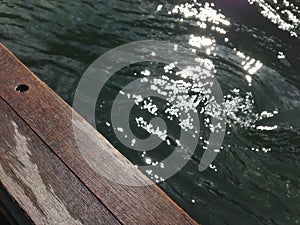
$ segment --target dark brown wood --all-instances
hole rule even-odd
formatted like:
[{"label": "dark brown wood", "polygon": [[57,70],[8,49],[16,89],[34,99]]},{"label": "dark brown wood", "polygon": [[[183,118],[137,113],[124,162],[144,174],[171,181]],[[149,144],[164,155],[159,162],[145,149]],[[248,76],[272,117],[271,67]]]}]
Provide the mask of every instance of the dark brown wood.
[{"label": "dark brown wood", "polygon": [[115,224],[119,224],[112,214],[101,203],[58,158],[54,154],[7,104],[0,98],[0,164],[0,178],[2,184],[14,198],[23,210],[25,211],[35,224]]},{"label": "dark brown wood", "polygon": [[[122,155],[101,135],[82,118],[79,114],[75,113],[73,119],[76,121],[74,129],[77,134],[77,143],[74,137],[72,122],[72,116],[73,110],[47,86],[43,83],[33,74],[2,45],[0,48],[0,97],[4,99],[10,106],[58,157],[87,187],[109,210],[122,224],[197,224],[160,189],[156,185],[146,186],[128,186],[113,182],[105,178],[111,174],[113,176],[118,176],[120,170],[125,171],[125,175],[116,178],[121,182],[130,179],[133,181],[147,181],[149,180]],[[78,148],[78,143],[86,149],[88,157],[92,158],[94,157],[100,162],[99,166],[102,171],[102,175],[91,168],[81,153]],[[29,86],[29,90],[23,93],[17,93],[15,87],[20,84],[25,84]]]}]

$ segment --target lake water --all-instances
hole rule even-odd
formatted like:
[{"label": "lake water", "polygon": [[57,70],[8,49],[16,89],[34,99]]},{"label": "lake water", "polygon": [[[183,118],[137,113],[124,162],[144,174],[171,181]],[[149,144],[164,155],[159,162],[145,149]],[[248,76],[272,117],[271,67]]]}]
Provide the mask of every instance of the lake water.
[{"label": "lake water", "polygon": [[[192,156],[181,170],[167,180],[149,171],[145,172],[155,181],[160,181],[159,186],[198,222],[204,225],[241,225],[300,224],[300,52],[300,3],[295,0],[235,0],[195,1],[163,0],[149,1],[134,0],[90,1],[86,0],[72,1],[55,1],[33,0],[27,1],[3,0],[0,6],[0,41],[10,49],[36,74],[67,102],[71,105],[78,84],[82,76],[91,63],[104,53],[123,44],[144,40],[169,41],[179,46],[183,46],[199,56],[199,68],[189,70],[190,76],[180,72],[175,66],[154,62],[138,63],[127,67],[116,73],[105,85],[97,101],[96,114],[97,129],[121,152],[137,166],[149,165],[165,167],[159,162],[171,154],[174,148],[184,144],[179,142],[182,128],[191,133],[196,141],[196,149],[183,148],[182,152],[194,151]],[[136,87],[134,93],[145,84],[150,85],[156,91],[168,90],[165,99],[150,98],[140,102],[132,109],[129,121],[132,130],[138,139],[149,138],[150,134],[158,136],[162,142],[152,151],[141,152],[133,150],[121,142],[115,134],[126,137],[123,127],[112,126],[111,109],[115,98],[125,86],[139,78],[144,78]],[[213,115],[204,112],[211,110],[210,88],[197,79],[205,73],[217,79],[224,96],[223,108],[226,125],[224,140],[215,159],[206,170],[199,172],[199,165],[202,155],[208,147],[210,133],[216,132],[216,127],[210,125]],[[155,115],[166,121],[166,131],[161,127],[157,130],[148,127]],[[186,110],[199,113],[201,130],[196,130]],[[130,139],[132,146],[136,144],[136,139]],[[126,93],[130,102],[134,98]],[[177,115],[178,111],[183,113],[183,118]],[[155,80],[149,79],[150,75],[156,76]],[[179,82],[182,89],[176,87]]]}]

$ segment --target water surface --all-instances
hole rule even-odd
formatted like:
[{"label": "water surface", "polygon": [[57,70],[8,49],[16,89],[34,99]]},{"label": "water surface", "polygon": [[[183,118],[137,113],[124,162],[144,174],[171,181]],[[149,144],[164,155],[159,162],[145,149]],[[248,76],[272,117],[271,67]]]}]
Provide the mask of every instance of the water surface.
[{"label": "water surface", "polygon": [[[216,160],[203,172],[199,172],[198,167],[210,133],[210,115],[203,113],[209,105],[205,94],[209,87],[187,93],[198,103],[189,109],[201,113],[202,124],[197,147],[194,154],[185,167],[173,177],[160,183],[161,188],[196,220],[203,225],[215,224],[300,224],[300,126],[298,112],[300,107],[299,46],[300,5],[298,1],[254,0],[217,0],[208,2],[202,1],[143,1],[139,0],[89,1],[51,1],[35,0],[19,1],[1,1],[0,12],[0,41],[13,51],[26,65],[62,97],[66,101],[71,104],[78,83],[85,70],[94,60],[105,52],[120,45],[135,41],[152,39],[157,40],[167,40],[186,47],[197,53],[200,58],[208,63],[208,67],[193,71],[193,76],[189,77],[175,76],[176,68],[157,63],[142,63],[130,66],[119,71],[107,84],[99,96],[96,114],[97,128],[111,143],[135,164],[141,165],[158,162],[168,156],[177,145],[181,129],[185,128],[191,132],[195,132],[191,126],[180,126],[181,121],[175,114],[180,105],[179,97],[193,82],[200,86],[196,77],[207,71],[219,81],[224,95],[224,105],[227,125],[225,138]],[[132,110],[131,121],[132,131],[140,138],[147,138],[153,131],[144,126],[142,122],[149,122],[157,111],[160,118],[164,119],[169,129],[161,144],[155,150],[147,152],[137,152],[123,145],[116,137],[115,132],[123,132],[122,128],[112,128],[110,114],[113,101],[123,87],[137,78],[147,77],[149,72],[153,74],[166,75],[166,80],[159,78],[155,84],[145,81],[155,86],[157,90],[163,90],[180,80],[184,89],[180,92],[173,88],[167,95],[167,101],[154,98],[141,103]],[[149,177],[156,181],[161,179],[150,172]],[[172,102],[171,96],[178,96],[173,100],[174,109],[167,102]],[[150,103],[158,109],[147,107]]]}]

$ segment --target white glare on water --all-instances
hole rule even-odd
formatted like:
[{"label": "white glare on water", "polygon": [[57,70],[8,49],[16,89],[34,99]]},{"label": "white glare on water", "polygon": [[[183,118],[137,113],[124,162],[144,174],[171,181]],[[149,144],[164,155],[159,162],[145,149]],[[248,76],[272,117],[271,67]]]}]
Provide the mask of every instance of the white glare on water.
[{"label": "white glare on water", "polygon": [[279,29],[289,32],[291,36],[298,37],[299,33],[300,20],[297,16],[300,12],[296,6],[292,3],[286,0],[283,1],[284,8],[283,9],[282,5],[277,3],[277,0],[272,4],[269,3],[265,0],[248,0],[248,1],[251,5],[255,4],[260,8],[260,12],[264,17],[268,19],[273,23],[277,25]]},{"label": "white glare on water", "polygon": [[195,0],[193,4],[191,4],[187,3],[178,5],[175,6],[172,11],[169,12],[169,14],[179,14],[183,15],[184,18],[194,18],[197,20],[196,24],[202,29],[206,29],[209,25],[212,29],[224,34],[226,33],[226,30],[220,26],[229,26],[230,24],[229,20],[222,14],[220,13],[215,9],[214,8],[214,4],[204,3],[204,4],[196,2]]},{"label": "white glare on water", "polygon": [[[271,126],[255,126],[255,122],[267,117],[273,117],[277,112],[269,112],[265,111],[261,113],[254,113],[254,100],[251,91],[241,94],[239,87],[232,88],[224,98],[224,105],[219,105],[211,95],[213,83],[206,78],[213,78],[217,71],[213,61],[208,57],[213,56],[225,57],[218,54],[219,46],[214,36],[209,34],[223,35],[223,44],[229,43],[229,38],[225,36],[231,23],[220,11],[214,8],[214,4],[208,3],[201,4],[195,1],[192,4],[188,3],[177,5],[167,12],[170,15],[182,15],[181,22],[188,21],[193,23],[198,27],[200,31],[206,30],[206,34],[190,34],[188,37],[188,43],[191,47],[191,51],[205,53],[197,59],[198,65],[184,68],[182,70],[178,70],[176,61],[163,67],[164,74],[157,74],[149,68],[144,69],[138,73],[134,73],[135,76],[139,75],[144,77],[139,82],[148,84],[152,90],[164,96],[167,103],[162,110],[151,98],[143,99],[141,96],[128,93],[123,93],[124,95],[133,100],[140,109],[155,116],[165,115],[168,121],[172,121],[177,120],[180,128],[196,136],[200,131],[195,129],[193,120],[191,116],[191,112],[198,112],[203,116],[204,126],[208,128],[212,133],[217,132],[221,129],[220,124],[212,125],[210,117],[220,117],[221,113],[224,113],[229,127],[237,126],[249,129],[253,129],[263,132],[269,132],[278,129],[277,125]],[[294,6],[285,0],[286,9],[280,11],[267,3],[263,0],[249,0],[250,5],[256,3],[261,9],[261,14],[276,24],[281,29],[289,32],[293,36],[297,36],[296,29],[299,29],[299,21],[294,11],[290,9]],[[230,49],[235,61],[244,72],[244,78],[251,87],[254,78],[263,67],[263,63],[240,50],[234,49]],[[137,126],[150,134],[155,135],[168,145],[175,144],[185,150],[185,145],[179,141],[168,136],[168,131],[148,122],[142,115],[135,118]],[[156,161],[145,152],[141,156],[144,160],[145,164],[165,168],[165,165]],[[145,172],[155,181],[162,181],[165,179],[153,173],[152,169]],[[203,144],[202,148],[206,150],[209,143],[203,135],[198,138]],[[250,149],[254,151],[270,152],[272,148],[260,148],[254,147]],[[158,5],[155,11],[159,12],[165,9],[163,5]],[[278,52],[278,59],[285,59],[284,52]],[[209,168],[217,172],[218,170],[216,165],[211,164]],[[177,51],[179,45],[174,43],[174,50]],[[136,141],[134,138],[131,142],[131,146],[135,145]],[[117,128],[117,132],[123,132],[122,128]],[[224,147],[214,150],[217,152],[221,151]],[[150,54],[156,56],[155,51]],[[285,19],[281,15],[286,15]],[[150,79],[153,75],[155,79]],[[229,149],[231,145],[226,145]],[[273,0],[275,4],[277,0]],[[226,134],[230,134],[229,130]]]}]

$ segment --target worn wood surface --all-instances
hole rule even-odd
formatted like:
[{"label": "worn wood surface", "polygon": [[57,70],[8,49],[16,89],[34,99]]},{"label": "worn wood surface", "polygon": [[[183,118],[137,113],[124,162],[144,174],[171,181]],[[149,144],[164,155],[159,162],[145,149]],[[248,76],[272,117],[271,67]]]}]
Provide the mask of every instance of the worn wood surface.
[{"label": "worn wood surface", "polygon": [[[121,184],[123,178],[124,182],[130,180],[144,182],[148,179],[137,169],[78,114],[73,114],[73,120],[76,124],[72,124],[72,116],[73,110],[59,97],[33,74],[4,47],[0,45],[0,96],[28,126],[42,141],[45,145],[42,154],[51,154],[51,150],[60,159],[117,219],[123,224],[197,224],[160,189],[155,185],[134,187]],[[38,152],[32,153],[28,149],[24,152],[18,152],[14,154],[28,154],[25,158],[21,158],[14,162],[20,165],[31,163],[29,168],[23,168],[28,170],[35,169],[40,176],[32,179],[36,181],[43,182],[41,196],[44,192],[63,200],[56,201],[54,197],[35,198],[36,204],[32,203],[32,207],[37,207],[37,203],[54,200],[66,215],[65,220],[70,220],[75,224],[79,222],[83,223],[84,219],[74,212],[68,211],[68,207],[77,208],[69,205],[75,200],[65,194],[59,195],[58,192],[66,186],[56,189],[59,182],[64,182],[64,186],[70,182],[70,172],[65,172],[64,177],[56,178],[54,174],[52,179],[58,179],[57,183],[49,185],[45,177],[50,176],[47,171],[56,169],[57,176],[64,167],[58,160],[48,163],[39,158]],[[27,137],[24,132],[25,127],[11,121],[9,130],[23,140]],[[3,164],[0,173],[18,177],[25,175],[13,169],[9,163]],[[95,171],[87,161],[85,157],[95,158],[101,171]],[[29,90],[23,93],[16,92],[15,87],[20,84],[25,84],[29,85]],[[88,205],[95,200],[87,193],[80,196]],[[105,177],[116,176],[120,183],[113,182]],[[86,149],[84,157],[78,148],[78,144]],[[30,196],[35,196],[29,189],[22,189]],[[32,182],[24,178],[24,179],[23,183],[27,185]],[[103,215],[114,221],[110,216],[103,211]],[[16,137],[13,143],[25,146],[20,142],[16,142]],[[41,168],[44,164],[48,165],[48,169]],[[35,157],[36,161],[32,161],[29,157]],[[93,210],[100,210],[100,205]],[[75,131],[77,135],[77,141],[74,137]],[[125,171],[121,176],[119,170]],[[1,159],[6,155],[1,153]],[[7,182],[16,182],[9,179]],[[45,210],[40,210],[41,215]],[[19,160],[28,160],[23,162]],[[12,183],[19,185],[21,183]],[[47,213],[52,213],[46,210]]]},{"label": "worn wood surface", "polygon": [[2,184],[15,199],[32,220],[36,224],[63,224],[67,225],[72,224],[119,224],[107,209],[98,200],[79,180],[54,154],[36,135],[12,109],[0,98],[0,155],[0,179]]}]

